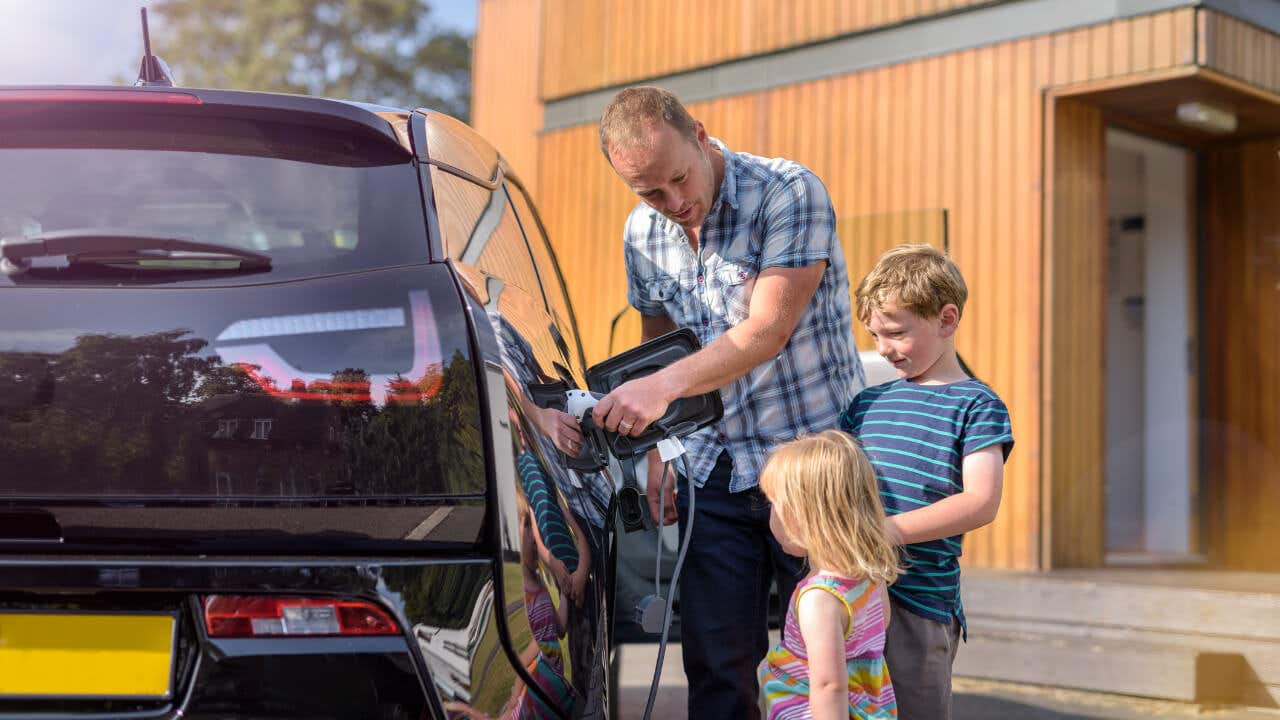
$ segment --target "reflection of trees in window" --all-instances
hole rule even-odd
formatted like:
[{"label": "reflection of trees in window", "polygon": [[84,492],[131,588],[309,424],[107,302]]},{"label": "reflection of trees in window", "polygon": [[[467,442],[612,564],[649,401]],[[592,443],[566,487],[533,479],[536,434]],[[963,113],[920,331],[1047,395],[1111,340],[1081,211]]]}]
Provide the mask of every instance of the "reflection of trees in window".
[{"label": "reflection of trees in window", "polygon": [[438,628],[459,629],[466,626],[471,617],[471,611],[486,584],[491,582],[491,574],[486,566],[469,564],[454,564],[411,567],[387,566],[380,571],[388,588],[401,594],[406,616],[415,622]]},{"label": "reflection of trees in window", "polygon": [[[13,473],[1,489],[11,492],[100,493],[125,489],[161,492],[173,481],[172,473],[183,474],[190,470],[183,461],[173,462],[185,418],[183,408],[191,403],[200,377],[217,359],[197,356],[207,343],[202,339],[185,337],[189,331],[181,329],[143,336],[83,335],[70,350],[60,354],[0,354],[0,448]],[[13,380],[25,372],[37,373],[41,381],[24,387]]]},{"label": "reflection of trees in window", "polygon": [[[181,329],[139,336],[84,335],[62,354],[0,353],[0,454],[7,462],[0,493],[46,495],[164,494],[209,495],[437,494],[482,492],[484,480],[476,382],[471,361],[457,352],[446,365],[411,382],[398,378],[388,394],[413,386],[405,401],[378,408],[369,401],[367,372],[348,367],[310,389],[318,399],[298,400],[274,397],[242,367],[223,365],[217,355],[200,356],[208,343]],[[367,390],[362,395],[339,391],[362,382]]]},{"label": "reflection of trees in window", "polygon": [[482,450],[474,372],[471,364],[459,351],[442,369],[438,378],[429,373],[415,385],[400,376],[388,380],[388,396],[396,400],[367,418],[347,416],[344,420],[344,447],[353,476],[360,478],[367,494],[418,492],[465,493],[483,491]]}]

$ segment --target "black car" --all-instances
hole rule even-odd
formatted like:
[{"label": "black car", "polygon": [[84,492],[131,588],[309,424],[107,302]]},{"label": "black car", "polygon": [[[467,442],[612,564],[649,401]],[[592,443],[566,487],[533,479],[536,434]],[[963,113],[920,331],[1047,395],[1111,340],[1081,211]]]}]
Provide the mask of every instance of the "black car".
[{"label": "black car", "polygon": [[560,272],[527,192],[490,143],[448,116],[297,96],[162,87],[0,88],[0,717],[303,717],[307,718],[590,717],[607,713],[615,491],[597,456],[566,457],[548,436],[568,389],[587,387],[587,370]]}]

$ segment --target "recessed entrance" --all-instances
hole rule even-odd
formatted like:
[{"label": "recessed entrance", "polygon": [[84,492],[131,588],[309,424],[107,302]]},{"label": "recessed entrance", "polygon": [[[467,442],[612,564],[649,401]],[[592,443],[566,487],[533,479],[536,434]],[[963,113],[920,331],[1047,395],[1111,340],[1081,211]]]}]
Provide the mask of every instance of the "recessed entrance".
[{"label": "recessed entrance", "polygon": [[1186,562],[1197,560],[1198,492],[1196,487],[1192,340],[1193,336],[1192,227],[1189,203],[1193,181],[1189,151],[1111,128],[1106,134],[1107,220],[1105,327],[1105,455],[1106,559],[1109,564]]}]

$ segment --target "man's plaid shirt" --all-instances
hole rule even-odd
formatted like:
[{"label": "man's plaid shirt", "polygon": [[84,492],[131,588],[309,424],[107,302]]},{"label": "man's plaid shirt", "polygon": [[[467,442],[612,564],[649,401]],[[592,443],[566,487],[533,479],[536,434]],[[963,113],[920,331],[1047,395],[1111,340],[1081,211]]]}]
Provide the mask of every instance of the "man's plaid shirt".
[{"label": "man's plaid shirt", "polygon": [[722,450],[728,450],[733,461],[731,493],[754,487],[769,451],[777,444],[803,433],[835,428],[840,414],[865,384],[865,375],[853,341],[848,276],[836,231],[834,211],[825,187],[812,172],[795,162],[730,152],[719,140],[712,139],[725,156],[725,173],[719,192],[703,225],[699,253],[692,250],[682,228],[642,202],[632,211],[625,226],[624,245],[629,303],[644,315],[668,315],[677,327],[692,329],[705,346],[747,317],[751,293],[758,273],[770,267],[797,268],[827,260],[828,265],[813,298],[783,350],[721,390],[725,410],[723,421],[684,440],[691,481],[702,487]]}]

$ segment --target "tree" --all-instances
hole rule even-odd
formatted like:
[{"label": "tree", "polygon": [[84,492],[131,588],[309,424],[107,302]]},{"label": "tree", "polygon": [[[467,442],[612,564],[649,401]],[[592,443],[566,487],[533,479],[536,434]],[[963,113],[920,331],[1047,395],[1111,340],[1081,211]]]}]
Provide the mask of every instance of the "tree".
[{"label": "tree", "polygon": [[180,83],[186,86],[309,94],[405,107],[430,107],[466,120],[470,103],[471,38],[433,25],[427,0],[159,0],[153,7],[159,19],[152,34],[155,51],[169,63]]}]

